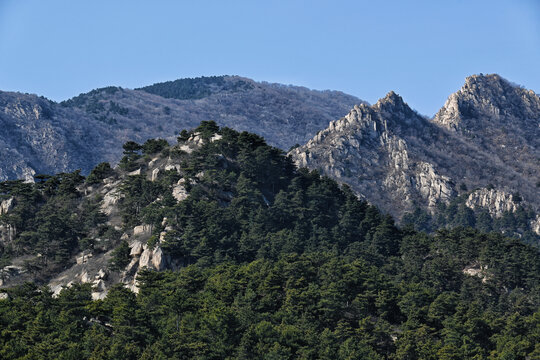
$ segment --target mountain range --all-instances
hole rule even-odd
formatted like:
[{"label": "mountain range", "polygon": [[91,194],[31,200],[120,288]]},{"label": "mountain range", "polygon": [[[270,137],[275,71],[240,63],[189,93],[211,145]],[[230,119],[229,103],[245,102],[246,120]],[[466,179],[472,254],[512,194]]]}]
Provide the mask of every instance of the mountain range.
[{"label": "mountain range", "polygon": [[[461,204],[473,210],[480,209],[488,211],[490,215],[499,218],[522,207],[537,213],[540,205],[540,98],[532,91],[514,85],[497,75],[475,75],[467,78],[462,88],[450,96],[438,113],[432,118],[425,117],[412,110],[399,95],[391,92],[372,106],[364,104],[356,106],[344,117],[332,122],[304,145],[290,151],[297,165],[319,170],[324,174],[349,185],[361,196],[399,219],[405,214],[419,208],[434,216],[455,199],[461,199]],[[530,215],[530,226],[540,233],[538,218]]]},{"label": "mountain range", "polygon": [[170,81],[132,90],[115,87],[97,89],[58,103],[34,95],[0,92],[0,145],[6,154],[0,160],[0,179],[24,178],[31,181],[36,174],[66,172],[81,169],[85,175],[97,164],[104,161],[117,164],[122,154],[121,144],[127,141],[143,142],[150,138],[162,137],[172,143],[181,128],[195,128],[201,121],[214,120],[219,125],[257,133],[273,145],[285,150],[294,147],[289,153],[297,165],[317,170],[341,183],[348,184],[359,196],[400,220],[411,219],[417,227],[428,231],[448,224],[478,227],[485,231],[498,230],[520,236],[540,233],[540,149],[540,99],[534,92],[513,84],[496,74],[469,76],[461,89],[451,95],[441,109],[431,118],[417,113],[397,94],[392,91],[373,105],[341,92],[311,90],[300,87],[263,83],[236,76],[220,76]]},{"label": "mountain range", "polygon": [[59,103],[34,95],[0,91],[0,147],[4,155],[0,158],[0,180],[21,178],[31,180],[38,174],[52,174],[80,169],[86,174],[97,164],[104,161],[114,164],[119,161],[122,154],[121,144],[129,140],[143,142],[148,139],[161,137],[172,141],[181,129],[196,127],[201,121],[214,120],[220,125],[242,131],[247,130],[260,134],[271,144],[286,150],[298,143],[303,143],[332,120],[345,115],[354,104],[363,103],[358,98],[336,91],[316,91],[301,87],[257,82],[237,76],[217,76],[192,79],[184,79],[152,85],[134,90],[115,87],[96,89]]}]

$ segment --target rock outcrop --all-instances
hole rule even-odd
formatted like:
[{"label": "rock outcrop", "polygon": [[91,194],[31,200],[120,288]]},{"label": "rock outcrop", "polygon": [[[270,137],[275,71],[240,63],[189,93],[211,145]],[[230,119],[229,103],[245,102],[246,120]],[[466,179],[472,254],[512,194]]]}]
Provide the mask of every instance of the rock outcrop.
[{"label": "rock outcrop", "polygon": [[0,203],[0,215],[2,215],[6,214],[13,208],[15,201],[13,197],[10,197],[10,198],[3,200]]},{"label": "rock outcrop", "polygon": [[530,223],[531,228],[535,234],[540,235],[540,215],[537,215],[535,219],[531,221],[531,225]]},{"label": "rock outcrop", "polygon": [[487,210],[493,217],[501,217],[504,212],[515,212],[518,208],[518,204],[514,202],[512,195],[503,191],[492,189],[482,188],[471,193],[466,201],[466,205],[472,209],[483,208]]},{"label": "rock outcrop", "polygon": [[[120,241],[127,241],[129,246],[129,262],[126,267],[117,271],[109,271],[110,262],[114,248],[109,248],[105,253],[92,250],[86,250],[74,255],[72,264],[66,269],[49,281],[48,285],[56,296],[65,287],[69,287],[76,283],[92,284],[92,298],[96,300],[105,298],[111,286],[117,283],[122,283],[134,292],[138,292],[137,276],[143,268],[159,271],[178,267],[181,262],[171,260],[171,256],[162,249],[162,245],[168,232],[173,230],[166,217],[162,219],[159,234],[154,234],[154,226],[143,223],[123,233],[120,237]],[[108,219],[107,224],[119,231],[118,225],[120,209],[124,196],[120,189],[123,182],[127,177],[145,175],[149,181],[156,181],[151,177],[171,171],[181,174],[180,159],[165,155],[156,156],[146,164],[142,158],[140,167],[136,173],[123,171],[119,169],[115,169],[115,175],[104,179],[98,184],[86,185],[81,185],[78,190],[88,198],[93,198],[96,194],[103,197],[99,207],[101,211]],[[24,282],[32,277],[25,273],[22,267],[11,265],[1,270],[5,281],[0,286],[9,286]],[[178,201],[184,201],[189,195],[185,187],[185,180],[182,176],[179,182],[171,187],[171,194]],[[195,133],[186,141],[172,149],[178,149],[182,146],[195,150],[199,148],[205,142],[201,140],[200,134]],[[12,197],[0,203],[0,207],[4,213],[11,210],[16,203]],[[2,239],[6,238],[4,227],[0,226],[0,233]],[[214,136],[210,141],[218,141],[219,137]],[[197,177],[191,181],[196,185]],[[95,239],[97,244],[99,239]]]}]

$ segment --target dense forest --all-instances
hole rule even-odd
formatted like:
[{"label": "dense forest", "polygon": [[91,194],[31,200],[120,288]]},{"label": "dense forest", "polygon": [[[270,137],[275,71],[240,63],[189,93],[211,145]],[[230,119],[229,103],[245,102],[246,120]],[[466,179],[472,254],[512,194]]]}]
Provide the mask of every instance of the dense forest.
[{"label": "dense forest", "polygon": [[188,78],[158,83],[140,88],[136,89],[167,98],[171,98],[181,100],[194,100],[203,98],[217,92],[234,92],[252,89],[253,85],[246,81],[240,79],[235,82],[226,82],[224,76],[214,76],[204,77],[196,78]]},{"label": "dense forest", "polygon": [[[524,206],[519,200],[516,212],[504,211],[500,217],[492,216],[487,209],[483,208],[472,209],[466,205],[466,201],[471,192],[467,191],[453,199],[447,204],[443,203],[439,203],[433,214],[431,214],[418,206],[413,212],[405,213],[402,219],[402,223],[406,225],[411,225],[417,230],[431,233],[441,228],[470,227],[475,228],[483,232],[498,232],[510,237],[515,237],[526,243],[540,247],[540,235],[536,234],[531,228],[530,224],[536,217],[536,212],[529,207],[531,206]],[[515,194],[517,198],[520,194]]]},{"label": "dense forest", "polygon": [[[0,223],[17,227],[16,238],[0,246],[0,267],[23,254],[32,255],[24,265],[37,276],[35,282],[0,290],[6,294],[0,302],[0,359],[540,359],[540,254],[538,248],[495,232],[482,232],[467,225],[435,230],[430,219],[428,233],[414,229],[414,216],[405,227],[397,227],[392,218],[363,201],[348,188],[316,172],[295,168],[291,159],[256,135],[218,127],[212,122],[203,122],[197,129],[182,132],[174,147],[159,139],[140,144],[131,142],[124,144],[124,156],[117,170],[105,163],[98,165],[85,179],[79,172],[38,177],[35,185],[16,181],[0,183],[0,197],[16,199],[16,206],[8,214],[0,215]],[[175,270],[139,272],[137,294],[119,284],[110,289],[105,299],[93,301],[91,284],[72,284],[55,297],[45,285],[49,277],[69,266],[73,255],[85,249],[98,253],[114,250],[109,270],[120,274],[129,260],[129,245],[121,233],[141,224],[152,225],[148,247],[160,246],[180,267]],[[110,225],[100,209],[101,198],[91,194],[109,178],[121,179],[119,210],[122,232]],[[181,170],[169,169],[151,180],[144,172],[128,175],[135,170],[148,168],[151,158],[177,158]],[[181,181],[188,195],[180,202],[172,196],[172,188]],[[201,143],[193,152],[182,150],[196,136]]]}]

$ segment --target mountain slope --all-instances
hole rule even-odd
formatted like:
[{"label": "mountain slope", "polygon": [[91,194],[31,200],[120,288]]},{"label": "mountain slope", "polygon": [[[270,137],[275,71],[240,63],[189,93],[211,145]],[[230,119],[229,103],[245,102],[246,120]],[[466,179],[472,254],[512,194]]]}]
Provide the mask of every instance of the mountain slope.
[{"label": "mountain slope", "polygon": [[110,87],[94,90],[58,104],[36,96],[16,93],[0,92],[0,147],[10,154],[0,159],[0,179],[31,178],[36,174],[82,169],[85,174],[101,161],[116,163],[120,159],[122,150],[118,145],[130,140],[142,142],[149,138],[164,137],[172,141],[179,129],[195,127],[203,120],[214,120],[219,124],[239,130],[248,130],[265,136],[270,144],[286,149],[297,143],[302,143],[326,125],[329,121],[346,113],[350,107],[361,101],[355,97],[334,91],[315,91],[300,87],[263,83],[235,76],[208,77],[206,78],[186,79],[151,86],[135,90]]},{"label": "mountain slope", "polygon": [[[540,207],[540,192],[537,187],[539,174],[540,100],[535,94],[512,85],[495,75],[468,77],[464,88],[450,97],[445,106],[432,120],[424,117],[411,110],[398,95],[392,92],[371,107],[366,105],[356,106],[346,117],[333,122],[305,145],[290,152],[298,165],[320,170],[338,181],[349,184],[359,195],[398,218],[418,207],[434,214],[439,206],[447,204],[458,195],[470,196],[469,206],[479,205],[492,210],[493,215],[500,215],[505,209],[516,210],[518,201],[531,207],[537,212]],[[481,196],[473,192],[476,188],[494,188],[494,193],[489,196]],[[513,207],[512,194],[519,193],[519,199]],[[498,206],[497,201],[506,204]]]},{"label": "mountain slope", "polygon": [[[396,226],[391,218],[355,196],[350,189],[316,173],[296,168],[282,150],[267,146],[261,137],[204,122],[193,131],[184,133],[173,147],[157,139],[141,145],[126,143],[125,156],[116,170],[100,163],[86,179],[77,172],[56,175],[32,184],[16,181],[0,182],[0,355],[2,359],[38,358],[171,359],[179,358],[234,359],[362,359],[425,358],[429,359],[538,358],[540,337],[540,250],[499,234],[483,234],[471,229],[442,230],[432,236]],[[373,113],[391,111],[410,117],[414,116],[394,93],[373,108]]]}]

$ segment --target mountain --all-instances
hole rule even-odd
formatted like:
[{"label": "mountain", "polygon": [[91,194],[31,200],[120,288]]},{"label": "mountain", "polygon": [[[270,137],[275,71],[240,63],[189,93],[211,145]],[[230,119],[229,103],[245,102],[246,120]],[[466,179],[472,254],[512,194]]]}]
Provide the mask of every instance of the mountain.
[{"label": "mountain", "polygon": [[[259,135],[218,127],[215,122],[203,122],[194,130],[184,131],[171,146],[161,139],[151,139],[142,144],[124,143],[124,156],[116,169],[102,162],[85,177],[78,171],[37,177],[35,183],[8,181],[0,183],[0,354],[1,359],[193,359],[401,359],[539,358],[540,251],[516,239],[469,229],[443,229],[431,235],[395,225],[393,219],[357,197],[350,189],[314,171],[296,168],[284,151],[268,146]],[[359,106],[356,111],[372,118],[363,129],[374,138],[379,129],[377,114],[402,114],[386,124],[388,130],[424,126],[423,121],[393,92],[373,107]],[[398,146],[395,141],[384,139],[386,146]]]},{"label": "mountain", "polygon": [[[486,209],[494,219],[521,209],[526,213],[528,230],[538,227],[538,220],[530,211],[537,214],[540,207],[539,177],[540,173],[540,98],[533,92],[514,85],[496,75],[476,75],[467,78],[462,89],[451,95],[442,109],[431,119],[418,114],[407,105],[400,96],[392,92],[372,106],[363,104],[355,107],[344,117],[331,123],[303,146],[293,149],[290,153],[298,165],[316,169],[340,182],[350,185],[357,194],[399,219],[418,208],[436,217],[454,201],[471,209]],[[462,213],[471,218],[460,225],[474,225],[474,216]]]},{"label": "mountain", "polygon": [[495,160],[506,164],[525,181],[516,180],[515,187],[519,188],[528,187],[527,192],[536,195],[533,200],[537,205],[540,200],[540,192],[535,187],[540,178],[540,97],[531,90],[525,89],[511,83],[496,74],[468,77],[460,90],[450,96],[445,104],[435,116],[433,122],[457,134],[483,151],[492,154]]},{"label": "mountain", "polygon": [[316,91],[301,87],[256,82],[252,80],[236,76],[219,76],[180,80],[152,85],[135,90],[112,87],[97,89],[60,103],[53,102],[45,98],[27,94],[0,92],[0,148],[5,154],[0,160],[0,180],[23,178],[31,181],[35,175],[42,173],[52,174],[80,169],[86,174],[99,162],[105,161],[115,164],[120,159],[122,150],[120,145],[129,140],[143,142],[149,138],[164,137],[171,141],[180,129],[195,127],[203,120],[215,120],[218,124],[240,130],[248,130],[264,136],[270,144],[286,149],[297,143],[303,143],[332,120],[347,113],[348,109],[362,100],[336,91]]}]

